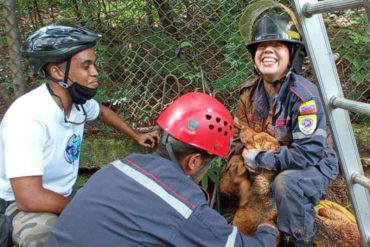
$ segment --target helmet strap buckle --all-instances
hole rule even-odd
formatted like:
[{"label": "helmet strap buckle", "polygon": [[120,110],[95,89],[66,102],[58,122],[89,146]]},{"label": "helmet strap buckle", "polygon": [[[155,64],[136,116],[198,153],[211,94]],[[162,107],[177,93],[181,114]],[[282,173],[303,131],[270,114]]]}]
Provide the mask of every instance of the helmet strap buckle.
[{"label": "helmet strap buckle", "polygon": [[68,89],[68,83],[64,81],[57,81],[56,83],[60,86],[66,89],[67,87]]}]

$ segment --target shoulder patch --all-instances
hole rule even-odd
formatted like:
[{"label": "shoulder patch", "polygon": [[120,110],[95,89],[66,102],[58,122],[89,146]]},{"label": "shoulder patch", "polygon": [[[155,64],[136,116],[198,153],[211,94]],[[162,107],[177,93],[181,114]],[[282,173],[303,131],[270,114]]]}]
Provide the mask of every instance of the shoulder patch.
[{"label": "shoulder patch", "polygon": [[299,129],[303,134],[308,135],[312,134],[315,130],[317,126],[317,115],[315,114],[312,114],[308,115],[302,115],[298,116],[298,121]]},{"label": "shoulder patch", "polygon": [[304,102],[300,104],[299,111],[300,114],[302,115],[316,113],[317,111],[316,103],[315,100],[311,100]]}]

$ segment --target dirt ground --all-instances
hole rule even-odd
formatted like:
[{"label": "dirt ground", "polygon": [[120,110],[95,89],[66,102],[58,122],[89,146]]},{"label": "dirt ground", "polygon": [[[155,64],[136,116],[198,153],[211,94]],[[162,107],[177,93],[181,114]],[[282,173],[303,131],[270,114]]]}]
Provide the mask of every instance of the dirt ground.
[{"label": "dirt ground", "polygon": [[[329,188],[327,194],[328,199],[329,199],[338,203],[350,210],[352,213],[353,211],[347,190],[347,188],[342,174],[339,174],[338,178],[336,180]],[[364,168],[364,172],[366,177],[370,179],[370,167],[368,166]]]},{"label": "dirt ground", "polygon": [[[346,208],[352,212],[353,212],[353,210],[351,202],[345,182],[344,178],[342,174],[339,174],[337,178],[329,187],[327,191],[327,199],[328,199],[337,203],[338,203]],[[364,171],[366,178],[367,176],[370,180],[370,167],[364,167]]]}]

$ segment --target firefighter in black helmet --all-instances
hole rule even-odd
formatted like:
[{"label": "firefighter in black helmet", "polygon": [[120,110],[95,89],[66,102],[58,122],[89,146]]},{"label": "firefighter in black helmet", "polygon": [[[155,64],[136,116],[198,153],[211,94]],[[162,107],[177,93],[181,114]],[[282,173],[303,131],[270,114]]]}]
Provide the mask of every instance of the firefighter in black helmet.
[{"label": "firefighter in black helmet", "polygon": [[335,152],[327,140],[326,118],[317,87],[311,82],[299,75],[305,55],[305,49],[299,33],[295,25],[287,15],[268,12],[256,21],[253,27],[252,40],[246,45],[254,61],[254,68],[258,77],[248,81],[241,88],[239,102],[237,108],[236,117],[257,132],[264,132],[276,138],[281,148],[277,151],[270,151],[244,148],[241,143],[235,142],[233,150],[238,150],[232,155],[242,155],[246,166],[251,173],[260,173],[264,169],[276,171],[278,174],[272,185],[272,191],[276,200],[276,204],[278,211],[277,226],[282,233],[285,246],[312,246],[314,231],[314,207],[325,195],[325,191],[330,183],[336,178],[338,171],[338,163]]},{"label": "firefighter in black helmet", "polygon": [[247,48],[254,59],[256,50],[259,44],[263,42],[274,41],[279,41],[283,43],[289,48],[290,64],[287,68],[297,73],[301,72],[303,61],[306,55],[305,48],[303,43],[301,39],[301,36],[296,27],[297,26],[284,15],[269,15],[265,15],[255,23],[253,27],[253,31],[252,38],[251,42],[247,46]]},{"label": "firefighter in black helmet", "polygon": [[69,202],[72,189],[77,177],[85,122],[98,118],[110,126],[129,135],[143,146],[152,147],[159,141],[159,134],[155,132],[140,134],[133,129],[113,111],[94,100],[99,84],[96,63],[96,55],[93,49],[101,35],[82,27],[62,25],[48,25],[37,30],[27,39],[21,50],[34,70],[45,77],[45,83],[16,100],[7,111],[1,123],[0,130],[0,198],[8,203],[6,214],[13,216],[13,238],[15,246],[44,246],[48,232],[58,216]]}]

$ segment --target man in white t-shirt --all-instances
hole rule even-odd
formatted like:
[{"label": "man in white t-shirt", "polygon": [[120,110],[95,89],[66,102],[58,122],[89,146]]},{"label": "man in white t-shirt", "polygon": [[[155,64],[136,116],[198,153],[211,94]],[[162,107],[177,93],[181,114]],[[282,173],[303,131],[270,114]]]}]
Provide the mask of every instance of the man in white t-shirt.
[{"label": "man in white t-shirt", "polygon": [[93,99],[99,85],[97,77],[98,73],[96,66],[96,55],[93,48],[101,35],[84,28],[64,25],[49,25],[35,31],[26,41],[22,48],[22,52],[28,59],[31,66],[46,78],[47,82],[16,100],[7,111],[0,125],[0,199],[8,206],[5,214],[13,216],[13,241],[16,246],[43,246],[51,227],[70,200],[73,185],[76,181],[79,167],[80,149],[83,137],[84,123],[98,118],[108,125],[130,136],[143,146],[152,147],[159,142],[159,134],[155,132],[141,134],[132,129],[126,122],[110,109],[100,104]]}]

